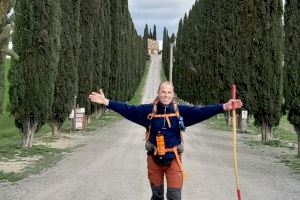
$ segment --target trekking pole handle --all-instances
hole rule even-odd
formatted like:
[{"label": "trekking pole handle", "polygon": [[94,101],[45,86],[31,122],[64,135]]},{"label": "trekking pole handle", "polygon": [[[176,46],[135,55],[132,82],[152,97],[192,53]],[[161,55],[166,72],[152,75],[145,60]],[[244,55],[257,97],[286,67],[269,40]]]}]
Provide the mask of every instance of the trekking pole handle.
[{"label": "trekking pole handle", "polygon": [[236,101],[235,103],[236,97],[236,85],[232,85],[231,88],[231,92],[232,106],[232,110],[235,110],[236,108]]}]

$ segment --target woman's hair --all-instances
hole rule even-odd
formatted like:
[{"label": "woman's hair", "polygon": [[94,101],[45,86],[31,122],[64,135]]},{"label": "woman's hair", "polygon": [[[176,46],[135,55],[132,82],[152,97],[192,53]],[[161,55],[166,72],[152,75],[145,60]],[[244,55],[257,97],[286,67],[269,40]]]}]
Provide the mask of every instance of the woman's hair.
[{"label": "woman's hair", "polygon": [[162,85],[168,85],[172,86],[172,87],[174,91],[174,87],[172,82],[168,81],[164,81],[160,83],[159,87],[157,92],[159,92]]}]

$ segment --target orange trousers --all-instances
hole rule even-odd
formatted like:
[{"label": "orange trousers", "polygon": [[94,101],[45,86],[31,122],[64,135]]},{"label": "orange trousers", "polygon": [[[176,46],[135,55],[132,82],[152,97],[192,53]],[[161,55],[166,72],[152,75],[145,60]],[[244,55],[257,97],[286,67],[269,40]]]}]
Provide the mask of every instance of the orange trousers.
[{"label": "orange trousers", "polygon": [[147,159],[148,177],[150,184],[154,186],[160,186],[164,184],[164,175],[166,175],[167,187],[168,188],[181,189],[183,185],[183,178],[181,170],[178,163],[177,162],[174,158],[169,166],[162,166],[157,164],[154,160],[152,156],[153,155],[148,155]]}]

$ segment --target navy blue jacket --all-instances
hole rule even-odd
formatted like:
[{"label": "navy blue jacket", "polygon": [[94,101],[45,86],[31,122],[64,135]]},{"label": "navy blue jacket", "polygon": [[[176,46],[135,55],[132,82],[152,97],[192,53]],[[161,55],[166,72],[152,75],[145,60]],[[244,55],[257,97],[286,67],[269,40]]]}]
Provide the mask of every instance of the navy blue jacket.
[{"label": "navy blue jacket", "polygon": [[[167,123],[164,118],[152,118],[151,123],[150,142],[156,146],[156,134],[159,132],[164,135],[166,148],[171,148],[181,143],[179,120],[177,117],[170,117],[171,127],[169,128]],[[109,102],[108,108],[118,113],[127,119],[144,127],[148,129],[150,121],[147,117],[152,112],[153,104],[144,104],[137,106],[129,105],[125,103],[111,100]],[[209,118],[217,114],[224,112],[223,104],[219,104],[215,105],[211,105],[203,107],[199,107],[183,105],[178,105],[179,112],[183,120],[185,127],[193,125]],[[167,107],[165,107],[159,102],[157,106],[157,114],[163,114],[174,113],[173,106],[172,104]],[[168,153],[165,157],[174,158],[174,156],[172,153]]]}]

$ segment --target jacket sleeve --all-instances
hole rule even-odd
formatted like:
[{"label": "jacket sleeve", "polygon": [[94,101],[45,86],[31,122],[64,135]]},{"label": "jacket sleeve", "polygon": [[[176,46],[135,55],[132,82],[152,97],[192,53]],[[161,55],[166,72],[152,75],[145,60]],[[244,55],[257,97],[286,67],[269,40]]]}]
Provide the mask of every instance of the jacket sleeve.
[{"label": "jacket sleeve", "polygon": [[215,105],[210,105],[202,107],[190,106],[180,105],[179,107],[180,115],[182,116],[185,126],[190,126],[205,120],[210,118],[220,113],[224,112],[223,105],[224,104],[219,104]]},{"label": "jacket sleeve", "polygon": [[150,106],[146,104],[137,106],[129,105],[125,103],[111,100],[109,100],[109,103],[108,108],[118,113],[124,117],[125,118],[131,121],[147,128],[149,125],[149,120],[147,119],[147,115],[148,115],[150,111],[149,110]]}]

